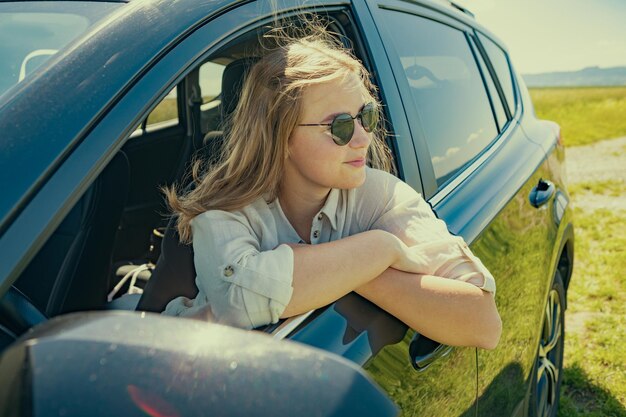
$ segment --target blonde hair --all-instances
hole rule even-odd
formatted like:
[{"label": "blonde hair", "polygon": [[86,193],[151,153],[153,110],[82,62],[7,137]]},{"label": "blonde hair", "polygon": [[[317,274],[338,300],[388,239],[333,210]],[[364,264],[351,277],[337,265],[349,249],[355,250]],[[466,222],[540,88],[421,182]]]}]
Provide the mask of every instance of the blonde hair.
[{"label": "blonde hair", "polygon": [[[356,75],[363,85],[365,93],[375,102],[382,120],[382,112],[367,70],[323,25],[309,21],[305,28],[308,33],[293,35],[284,27],[270,30],[263,38],[273,43],[269,51],[251,68],[243,85],[240,98],[228,124],[225,135],[225,141],[220,158],[206,169],[206,161],[196,161],[192,168],[192,177],[197,187],[183,195],[176,186],[163,189],[172,211],[178,215],[177,226],[181,241],[188,242],[192,239],[190,222],[196,216],[208,210],[217,209],[229,211],[240,209],[262,196],[269,196],[270,201],[276,199],[288,151],[288,139],[300,121],[302,96],[307,87]],[[391,153],[384,143],[385,131],[381,127],[374,135],[368,153],[368,161],[371,166],[388,171],[391,169]]]}]

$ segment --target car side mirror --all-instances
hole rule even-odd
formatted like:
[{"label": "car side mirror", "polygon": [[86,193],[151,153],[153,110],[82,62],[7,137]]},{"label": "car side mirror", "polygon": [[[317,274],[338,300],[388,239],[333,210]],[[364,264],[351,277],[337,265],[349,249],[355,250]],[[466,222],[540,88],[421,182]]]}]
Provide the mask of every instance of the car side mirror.
[{"label": "car side mirror", "polygon": [[452,351],[453,347],[439,343],[416,332],[411,341],[409,347],[409,352],[411,363],[415,369],[419,372],[426,370],[433,362],[448,355]]},{"label": "car side mirror", "polygon": [[146,416],[220,415],[227,416],[288,416],[305,415],[328,416],[396,416],[399,409],[357,365],[334,354],[293,342],[275,339],[268,335],[190,319],[166,317],[150,313],[126,312],[89,312],[60,316],[38,326],[11,345],[0,357],[0,415],[13,416],[25,415],[38,416],[56,415],[73,416]]}]

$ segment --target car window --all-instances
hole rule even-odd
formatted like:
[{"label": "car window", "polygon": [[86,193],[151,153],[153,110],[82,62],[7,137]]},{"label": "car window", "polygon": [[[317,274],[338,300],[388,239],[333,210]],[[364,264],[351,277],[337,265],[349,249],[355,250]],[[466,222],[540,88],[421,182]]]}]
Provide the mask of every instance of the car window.
[{"label": "car window", "polygon": [[479,64],[482,75],[487,85],[487,88],[489,92],[489,96],[493,111],[495,115],[500,132],[503,130],[508,120],[504,109],[504,105],[499,95],[493,79],[485,63],[483,58],[478,49],[473,38],[470,36],[470,42],[472,45],[472,49]]},{"label": "car window", "polygon": [[221,81],[225,66],[214,62],[205,62],[200,68],[199,80],[201,91],[203,104],[205,104],[213,101],[221,94]]},{"label": "car window", "polygon": [[78,37],[103,16],[122,4],[106,3],[80,4],[70,7],[62,2],[9,2],[0,4],[0,95],[13,86],[21,82],[38,67],[44,63],[72,41]]},{"label": "car window", "polygon": [[166,125],[170,125],[178,121],[177,94],[177,89],[173,88],[167,95],[153,110],[149,115],[147,119],[146,128],[153,127],[158,124]]},{"label": "car window", "polygon": [[421,123],[430,153],[438,189],[448,182],[460,170],[478,155],[498,134],[487,93],[477,65],[464,32],[428,19],[406,13],[385,10],[383,14],[386,25],[391,35],[409,85],[411,94],[419,113]]},{"label": "car window", "polygon": [[511,114],[515,114],[515,96],[509,63],[505,52],[492,41],[490,39],[479,33],[478,35],[481,43],[484,47],[488,55],[490,61],[495,71],[505,96]]},{"label": "car window", "polygon": [[221,112],[221,98],[222,78],[226,65],[215,62],[209,61],[202,64],[199,69],[199,82],[202,99],[201,110],[200,114],[201,118],[202,133],[215,132],[220,130]]},{"label": "car window", "polygon": [[177,91],[177,87],[174,87],[157,105],[134,131],[131,135],[130,138],[134,139],[142,136],[147,133],[152,132],[169,127],[177,125],[179,122],[179,116],[177,99],[178,95]]}]

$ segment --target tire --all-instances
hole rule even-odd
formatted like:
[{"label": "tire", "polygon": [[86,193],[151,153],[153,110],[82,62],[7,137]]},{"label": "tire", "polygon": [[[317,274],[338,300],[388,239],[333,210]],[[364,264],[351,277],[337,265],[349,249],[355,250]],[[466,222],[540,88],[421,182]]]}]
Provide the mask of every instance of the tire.
[{"label": "tire", "polygon": [[555,417],[557,413],[562,377],[563,356],[565,327],[564,317],[565,299],[565,292],[561,274],[557,270],[546,301],[543,319],[543,324],[532,377],[529,410],[529,417]]}]

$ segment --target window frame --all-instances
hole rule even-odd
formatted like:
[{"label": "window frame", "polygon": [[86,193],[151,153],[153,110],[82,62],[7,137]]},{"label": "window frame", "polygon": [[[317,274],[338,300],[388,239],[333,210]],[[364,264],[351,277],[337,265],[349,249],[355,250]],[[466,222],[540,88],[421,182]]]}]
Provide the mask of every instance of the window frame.
[{"label": "window frame", "polygon": [[[506,104],[502,102],[500,95],[497,89],[496,84],[489,71],[486,63],[476,43],[476,37],[468,34],[466,36],[470,45],[474,58],[478,65],[478,69],[481,75],[485,89],[486,89],[492,112],[498,131],[498,135],[505,130],[507,125],[511,119],[507,115],[506,108]],[[500,121],[497,114],[496,107],[498,103],[504,115],[504,123],[500,126]],[[493,88],[496,89],[495,94],[497,95],[492,94],[492,90],[488,84],[488,81],[491,81]]]},{"label": "window frame", "polygon": [[[422,116],[414,101],[398,54],[393,42],[393,37],[388,27],[383,23],[385,18],[380,15],[381,10],[403,13],[430,20],[450,27],[464,33],[469,51],[473,58],[478,71],[482,74],[480,64],[476,59],[469,38],[473,35],[475,30],[472,26],[451,17],[441,12],[417,5],[400,4],[392,0],[380,0],[372,9],[376,21],[381,22],[378,26],[381,37],[388,51],[387,55],[404,105],[406,115],[409,122],[414,150],[418,163],[423,185],[423,197],[434,206],[466,179],[477,166],[483,163],[486,158],[495,151],[494,147],[512,123],[508,123],[500,132],[499,125],[492,108],[489,109],[497,133],[486,147],[460,169],[445,183],[440,188],[437,183],[432,162],[432,156],[428,146],[426,135],[422,127]],[[491,107],[491,94],[483,79],[483,87]]]},{"label": "window frame", "polygon": [[[509,120],[518,119],[521,111],[521,95],[517,79],[508,50],[492,37],[482,31],[474,29],[475,39],[477,44],[485,62],[493,73],[492,74],[492,78],[498,87],[499,89],[499,94],[502,94],[501,99],[502,100],[506,111],[508,110],[510,114]],[[491,58],[483,44],[481,38],[485,38],[493,43],[495,47],[499,48],[503,53],[506,60],[509,72],[509,76],[512,84],[514,101],[513,104],[513,111],[511,112],[501,83],[496,70],[492,63]]]}]

